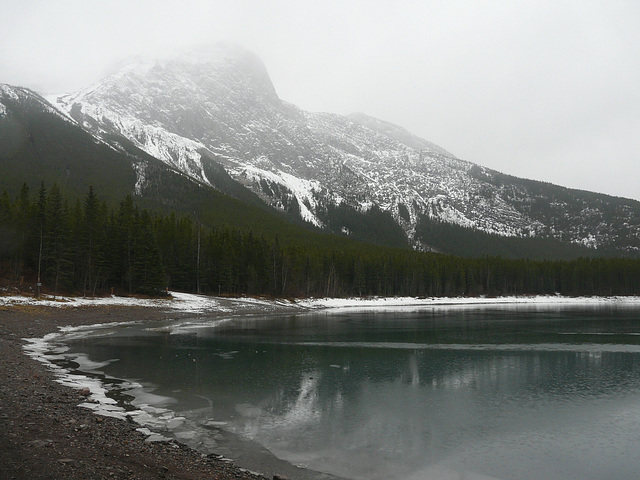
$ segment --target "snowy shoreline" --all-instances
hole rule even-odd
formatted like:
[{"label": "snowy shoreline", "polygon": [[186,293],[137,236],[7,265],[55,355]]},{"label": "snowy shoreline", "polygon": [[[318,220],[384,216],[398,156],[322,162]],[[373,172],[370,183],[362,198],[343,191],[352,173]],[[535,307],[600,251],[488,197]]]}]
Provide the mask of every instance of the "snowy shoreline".
[{"label": "snowy shoreline", "polygon": [[248,310],[263,310],[265,314],[271,311],[370,308],[453,306],[543,305],[640,305],[640,296],[616,296],[604,297],[596,296],[568,297],[557,295],[534,296],[474,297],[361,297],[339,298],[313,298],[290,300],[247,297],[228,298],[176,292],[170,292],[171,298],[147,299],[114,296],[100,297],[76,297],[44,295],[39,299],[31,296],[13,295],[0,296],[0,306],[34,306],[70,308],[98,306],[141,307],[166,309],[172,311],[199,314],[241,314]]}]

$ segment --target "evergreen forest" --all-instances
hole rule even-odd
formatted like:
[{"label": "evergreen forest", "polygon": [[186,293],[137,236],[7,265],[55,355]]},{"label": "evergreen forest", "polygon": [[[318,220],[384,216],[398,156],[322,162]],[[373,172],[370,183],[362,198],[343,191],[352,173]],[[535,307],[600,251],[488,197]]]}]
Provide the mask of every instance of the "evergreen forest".
[{"label": "evergreen forest", "polygon": [[93,295],[109,293],[159,295],[167,289],[191,292],[240,295],[267,295],[283,297],[330,296],[477,296],[557,294],[568,295],[640,295],[640,259],[582,257],[572,260],[530,260],[493,257],[467,258],[373,245],[334,235],[317,233],[320,239],[312,242],[217,225],[206,224],[185,215],[154,212],[138,206],[130,195],[117,204],[106,204],[91,187],[81,199],[69,200],[55,183],[48,188],[43,182],[35,192],[26,183],[14,199],[5,191],[0,197],[0,276],[12,285],[25,281],[41,283],[43,290],[52,293],[75,293]]}]

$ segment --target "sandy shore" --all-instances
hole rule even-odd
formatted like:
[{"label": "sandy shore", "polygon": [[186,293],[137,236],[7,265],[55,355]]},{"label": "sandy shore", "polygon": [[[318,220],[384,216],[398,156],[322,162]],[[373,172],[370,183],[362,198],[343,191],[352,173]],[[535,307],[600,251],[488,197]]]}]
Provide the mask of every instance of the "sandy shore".
[{"label": "sandy shore", "polygon": [[[165,320],[197,315],[244,315],[302,311],[319,308],[408,308],[429,306],[519,304],[639,304],[639,297],[570,299],[559,297],[542,297],[490,299],[384,299],[312,300],[293,303],[285,301],[253,299],[225,299],[182,294],[175,294],[175,300],[143,300],[112,297],[92,300],[59,298],[39,301],[26,297],[0,297],[0,364],[2,368],[0,379],[0,479],[158,479],[263,479],[267,477],[237,467],[228,461],[214,456],[205,456],[176,442],[149,443],[141,432],[136,431],[137,425],[121,420],[96,415],[90,410],[77,406],[88,399],[80,391],[56,383],[53,373],[42,363],[24,354],[25,339],[42,337],[64,326],[78,326],[98,323]],[[269,477],[307,478],[308,473],[284,463],[272,462]]]}]

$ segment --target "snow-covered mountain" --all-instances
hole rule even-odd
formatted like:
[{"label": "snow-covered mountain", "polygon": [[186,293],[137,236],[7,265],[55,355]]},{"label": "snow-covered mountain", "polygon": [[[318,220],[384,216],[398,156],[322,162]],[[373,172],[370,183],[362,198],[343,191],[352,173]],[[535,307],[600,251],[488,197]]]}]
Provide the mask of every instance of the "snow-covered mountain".
[{"label": "snow-covered mountain", "polygon": [[273,207],[297,214],[311,224],[349,233],[349,227],[331,219],[331,210],[341,206],[360,213],[376,207],[392,216],[416,248],[431,248],[420,235],[420,225],[436,220],[506,236],[545,237],[593,247],[620,245],[623,236],[622,249],[633,249],[640,237],[640,203],[511,177],[461,159],[398,126],[361,114],[347,116],[325,113],[306,112],[280,99],[261,60],[238,46],[218,45],[160,59],[135,61],[95,85],[73,94],[49,97],[55,105],[93,133],[107,139],[112,134],[123,135],[143,150],[204,184],[214,185],[213,177],[222,165],[231,177],[248,187]]}]

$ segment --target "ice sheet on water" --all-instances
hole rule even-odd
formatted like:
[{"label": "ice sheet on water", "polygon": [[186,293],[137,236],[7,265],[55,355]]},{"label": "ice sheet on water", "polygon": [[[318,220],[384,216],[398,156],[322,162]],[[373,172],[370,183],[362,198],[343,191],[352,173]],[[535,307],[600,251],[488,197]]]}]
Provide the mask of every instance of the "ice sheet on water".
[{"label": "ice sheet on water", "polygon": [[[57,382],[75,389],[88,391],[87,399],[78,405],[91,410],[98,415],[124,419],[129,418],[148,429],[161,431],[178,430],[184,422],[184,418],[176,416],[174,412],[164,407],[174,402],[173,398],[152,393],[153,387],[142,385],[136,382],[118,380],[105,375],[99,369],[116,360],[100,362],[91,361],[85,354],[69,354],[67,346],[55,342],[60,340],[61,334],[57,333],[38,339],[27,339],[27,345],[24,347],[26,354],[42,362],[55,372]],[[121,392],[135,397],[131,404],[139,409],[129,411],[110,395],[111,389],[117,389]],[[77,369],[72,370],[68,367],[63,367],[58,362],[72,362],[78,365]],[[167,438],[154,432],[150,441],[163,441]],[[111,380],[110,387],[106,386],[105,380]]]}]

